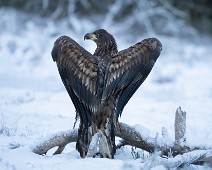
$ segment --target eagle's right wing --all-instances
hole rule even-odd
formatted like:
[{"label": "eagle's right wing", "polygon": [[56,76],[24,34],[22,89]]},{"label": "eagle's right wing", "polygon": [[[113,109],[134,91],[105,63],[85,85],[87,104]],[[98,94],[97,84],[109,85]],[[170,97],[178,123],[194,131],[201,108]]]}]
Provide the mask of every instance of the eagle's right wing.
[{"label": "eagle's right wing", "polygon": [[90,117],[91,112],[95,112],[99,109],[100,101],[100,97],[99,97],[102,92],[101,75],[101,70],[98,66],[98,63],[93,55],[87,51],[83,48],[71,38],[66,36],[62,36],[55,41],[54,46],[52,50],[52,57],[54,61],[56,61],[59,73],[69,95],[70,96],[77,111],[86,122]]},{"label": "eagle's right wing", "polygon": [[120,52],[112,58],[111,63],[108,68],[107,82],[105,88],[103,95],[103,99],[105,99],[112,94],[116,97],[117,101],[116,110],[117,116],[120,116],[122,112],[124,107],[135,92],[144,81],[149,74],[157,59],[160,54],[162,47],[160,41],[155,38],[150,38],[142,41]]}]

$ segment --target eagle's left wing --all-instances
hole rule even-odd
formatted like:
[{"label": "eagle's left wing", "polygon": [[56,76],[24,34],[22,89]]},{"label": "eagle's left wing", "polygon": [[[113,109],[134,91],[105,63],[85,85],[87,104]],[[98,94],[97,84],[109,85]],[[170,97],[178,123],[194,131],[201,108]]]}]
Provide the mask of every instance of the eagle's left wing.
[{"label": "eagle's left wing", "polygon": [[115,95],[117,99],[117,103],[116,110],[117,117],[121,115],[124,107],[135,92],[144,81],[149,74],[161,52],[162,48],[160,41],[155,38],[150,38],[142,41],[124,50],[119,52],[117,55],[113,56],[111,63],[108,67],[107,79],[106,84],[103,95],[103,100],[107,99],[107,97],[111,95]]},{"label": "eagle's left wing", "polygon": [[81,118],[84,118],[82,123],[87,123],[90,119],[92,113],[96,112],[100,106],[100,99],[102,92],[102,85],[103,83],[102,76],[104,68],[99,67],[98,61],[96,59],[93,55],[79,45],[79,44],[69,37],[65,36],[62,36],[55,41],[54,46],[52,50],[52,57],[54,61],[56,61],[58,69],[60,75],[64,85],[69,95],[72,100],[75,107]]}]

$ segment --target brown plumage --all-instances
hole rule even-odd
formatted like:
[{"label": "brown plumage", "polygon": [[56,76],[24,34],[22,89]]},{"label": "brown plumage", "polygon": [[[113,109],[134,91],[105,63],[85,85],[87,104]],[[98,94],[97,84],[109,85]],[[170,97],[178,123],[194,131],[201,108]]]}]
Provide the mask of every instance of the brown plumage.
[{"label": "brown plumage", "polygon": [[62,36],[55,41],[52,53],[53,60],[56,61],[59,73],[69,95],[80,117],[80,125],[78,133],[77,149],[80,153],[81,157],[85,157],[86,155],[93,135],[98,132],[102,133],[99,143],[99,151],[102,157],[113,158],[115,153],[115,136],[114,132],[117,124],[118,116],[120,116],[124,107],[131,97],[146,78],[150,72],[162,50],[162,46],[158,39],[152,38],[146,39],[122,51],[118,52],[116,43],[114,37],[106,31],[101,29],[91,33],[86,34],[84,38],[93,40],[97,45],[94,56],[83,48],[72,39],[66,36]]}]

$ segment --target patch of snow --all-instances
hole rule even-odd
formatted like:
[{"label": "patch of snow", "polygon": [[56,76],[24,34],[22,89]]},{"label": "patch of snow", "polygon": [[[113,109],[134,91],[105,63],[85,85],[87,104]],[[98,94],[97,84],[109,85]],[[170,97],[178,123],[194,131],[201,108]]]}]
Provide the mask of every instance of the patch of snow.
[{"label": "patch of snow", "polygon": [[134,127],[136,131],[140,134],[141,138],[145,140],[149,137],[150,133],[150,130],[146,128],[140,124],[136,124]]}]

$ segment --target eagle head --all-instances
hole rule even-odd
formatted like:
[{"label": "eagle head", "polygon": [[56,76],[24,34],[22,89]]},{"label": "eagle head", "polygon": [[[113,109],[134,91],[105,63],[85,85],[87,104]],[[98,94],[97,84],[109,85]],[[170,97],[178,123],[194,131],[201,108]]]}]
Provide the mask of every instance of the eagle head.
[{"label": "eagle head", "polygon": [[[115,39],[112,35],[105,30],[103,29],[99,29],[91,33],[87,33],[84,37],[84,40],[92,40],[96,43],[97,47],[96,51],[95,52],[96,55],[101,55],[99,56],[105,55],[109,55],[109,56],[117,53],[118,51]],[[105,54],[101,54],[102,51],[105,51]]]}]

